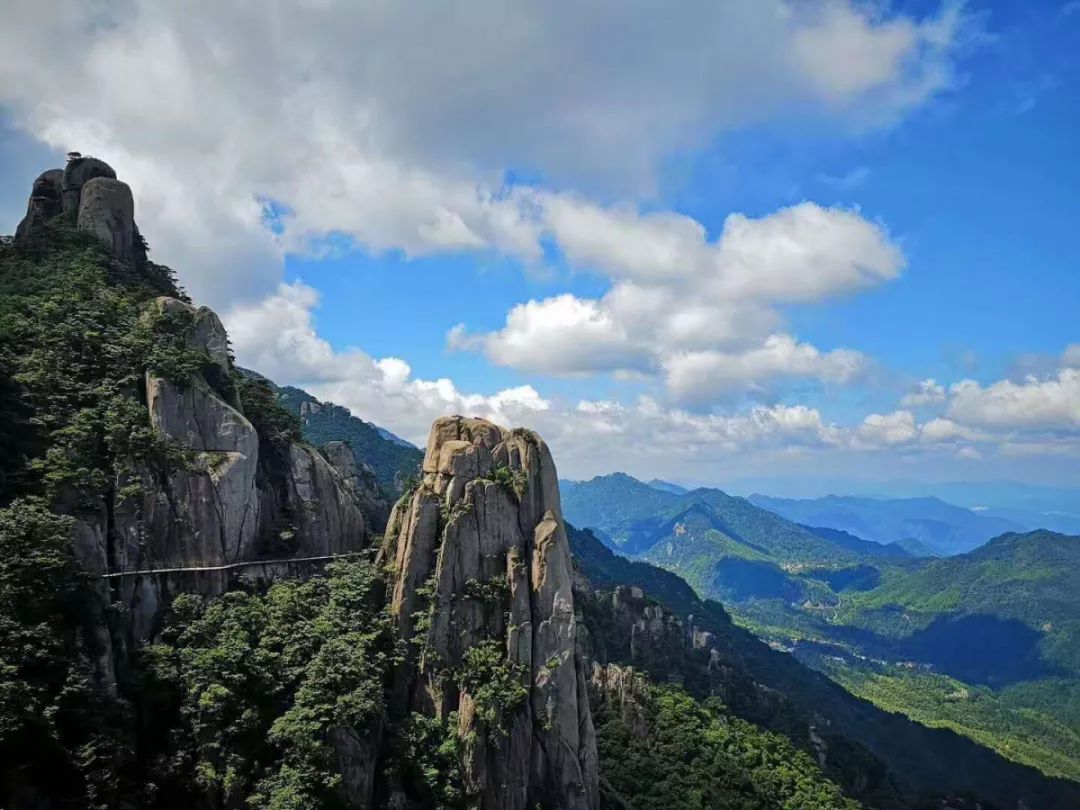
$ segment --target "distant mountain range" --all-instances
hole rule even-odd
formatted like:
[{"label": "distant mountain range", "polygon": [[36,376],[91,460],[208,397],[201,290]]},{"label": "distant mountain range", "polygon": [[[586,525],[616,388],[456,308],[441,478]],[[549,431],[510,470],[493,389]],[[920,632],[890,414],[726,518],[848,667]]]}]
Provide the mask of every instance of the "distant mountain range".
[{"label": "distant mountain range", "polygon": [[670,482],[655,478],[648,482],[649,486],[659,490],[669,492],[678,495],[686,494],[689,490],[683,486]]},{"label": "distant mountain range", "polygon": [[[997,795],[1012,807],[1006,793],[1015,793],[1031,774],[1010,762],[988,756],[966,737],[914,723],[905,716],[909,703],[885,712],[855,697],[823,677],[814,677],[792,656],[771,649],[750,633],[732,624],[723,606],[713,600],[700,598],[679,576],[645,562],[632,561],[612,552],[591,532],[566,524],[576,566],[594,587],[636,586],[642,588],[650,603],[672,609],[678,616],[711,633],[710,640],[720,653],[715,659],[725,679],[724,702],[765,727],[803,730],[811,718],[826,718],[820,733],[834,736],[828,743],[829,755],[875,780],[882,778],[876,768],[868,768],[865,754],[840,738],[858,739],[894,771],[884,780],[917,781],[932,773],[937,784],[966,784],[966,789]],[[1046,717],[1054,710],[1039,701],[1058,699],[1064,704],[1075,702],[1080,691],[1075,681],[1058,681],[1044,688],[1043,681],[1015,696],[1016,712],[985,700],[1006,723],[1027,724],[1018,733],[1030,747],[1018,753],[1008,731],[979,735],[981,744],[996,747],[1007,755],[1075,778],[1080,768],[1070,759],[1080,745],[1080,736]],[[866,807],[901,807],[881,794],[866,796]],[[916,805],[922,807],[974,807],[983,805],[942,801]],[[670,658],[669,671],[692,684],[690,673],[679,672],[678,656]],[[1048,734],[1052,748],[1040,746],[1039,731]],[[1058,807],[1061,797],[1046,797],[1047,807]],[[783,697],[779,707],[764,696]]]},{"label": "distant mountain range", "polygon": [[828,584],[805,575],[811,571],[835,572],[843,570],[877,576],[877,565],[914,561],[914,556],[898,544],[882,545],[830,529],[805,527],[743,499],[714,489],[697,489],[681,494],[656,488],[620,472],[581,482],[561,481],[563,510],[569,522],[589,528],[611,548],[630,557],[651,562],[681,574],[702,596],[727,601],[760,623],[771,623],[767,616],[778,609],[797,616],[790,606],[807,602],[836,601]]},{"label": "distant mountain range", "polygon": [[582,482],[560,482],[567,520],[592,530],[607,547],[635,560],[660,566],[684,578],[701,598],[721,600],[737,621],[882,706],[938,722],[1057,774],[1080,775],[1073,756],[1080,755],[1080,538],[1046,531],[1016,533],[1012,521],[953,506],[935,498],[888,500],[831,497],[809,501],[732,497],[718,490],[700,489],[678,494],[617,473]]},{"label": "distant mountain range", "polygon": [[899,499],[878,499],[835,495],[811,500],[784,499],[755,494],[748,499],[754,504],[799,523],[841,530],[880,544],[894,543],[914,539],[939,557],[971,551],[999,534],[1027,530],[1028,526],[1007,519],[954,506],[934,497]]}]

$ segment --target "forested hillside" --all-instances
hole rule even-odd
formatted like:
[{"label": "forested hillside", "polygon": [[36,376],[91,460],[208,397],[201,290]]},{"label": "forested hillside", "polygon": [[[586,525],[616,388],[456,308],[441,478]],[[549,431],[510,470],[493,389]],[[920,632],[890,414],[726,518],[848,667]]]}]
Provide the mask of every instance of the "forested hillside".
[{"label": "forested hillside", "polygon": [[[565,485],[569,516],[600,521],[597,533],[621,552],[658,564],[685,577],[699,594],[723,601],[738,622],[832,677],[858,695],[931,725],[952,728],[1017,760],[1043,768],[1047,773],[1080,778],[1080,724],[1070,709],[1079,694],[1076,663],[1080,584],[1076,557],[1077,539],[1046,532],[1004,535],[967,554],[941,559],[919,556],[917,541],[881,545],[838,529],[796,525],[717,491],[700,490],[681,496],[654,491],[628,477],[616,475]],[[808,547],[802,532],[813,534],[835,548]]]}]

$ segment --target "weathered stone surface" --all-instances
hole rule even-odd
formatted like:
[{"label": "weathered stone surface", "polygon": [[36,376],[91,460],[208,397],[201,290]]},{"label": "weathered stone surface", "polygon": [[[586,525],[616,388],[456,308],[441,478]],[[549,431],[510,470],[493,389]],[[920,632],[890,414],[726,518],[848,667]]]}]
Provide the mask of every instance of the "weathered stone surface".
[{"label": "weathered stone surface", "polygon": [[62,171],[61,187],[62,191],[62,211],[79,211],[82,191],[85,184],[96,178],[116,179],[116,174],[112,167],[103,161],[90,157],[80,157],[69,161]]},{"label": "weathered stone surface", "polygon": [[[423,465],[423,480],[415,492],[398,502],[391,515],[381,559],[391,561],[395,579],[391,607],[404,637],[418,650],[400,674],[399,699],[416,709],[429,708],[442,717],[455,710],[464,747],[463,763],[470,804],[478,808],[568,808],[587,810],[598,807],[596,751],[582,660],[577,651],[578,620],[574,610],[572,565],[559,502],[556,471],[545,443],[528,430],[506,431],[484,420],[453,417],[438,420],[432,427]],[[519,677],[528,697],[501,717],[497,728],[489,728],[476,697],[456,677],[471,650],[493,640],[505,654],[504,665]]]},{"label": "weathered stone surface", "polygon": [[62,212],[62,194],[61,189],[63,170],[54,169],[43,172],[34,182],[28,204],[27,213],[16,229],[15,235],[17,239],[26,238],[31,232]]},{"label": "weathered stone surface", "polygon": [[131,189],[126,183],[105,177],[95,177],[85,183],[81,190],[77,223],[78,229],[95,235],[119,259],[129,261],[133,258],[135,245],[134,204]]},{"label": "weathered stone surface", "polygon": [[365,543],[365,525],[359,502],[345,486],[338,472],[317,452],[303,445],[294,444],[289,447],[287,490],[287,497],[297,530],[297,556],[312,556],[340,554],[361,549]]},{"label": "weathered stone surface", "polygon": [[31,192],[26,215],[16,228],[16,239],[24,239],[51,220],[64,214],[81,230],[96,236],[115,257],[137,268],[143,268],[147,263],[146,248],[134,219],[134,205],[131,189],[117,178],[113,169],[102,161],[89,157],[79,157],[70,160],[65,168],[48,170],[37,178]]},{"label": "weathered stone surface", "polygon": [[214,390],[217,395],[236,410],[241,410],[236,387],[229,382],[232,367],[229,355],[228,335],[218,315],[207,307],[197,307],[173,297],[161,296],[154,300],[143,317],[164,321],[163,328],[181,331],[186,348],[203,353],[206,357],[206,363],[199,374]]},{"label": "weathered stone surface", "polygon": [[335,753],[338,769],[342,777],[341,792],[348,807],[369,808],[373,807],[373,797],[377,772],[381,728],[372,729],[363,735],[350,728],[337,728],[330,732],[330,741]]},{"label": "weathered stone surface", "polygon": [[[153,301],[153,313],[170,321],[168,328],[181,329],[187,346],[205,354],[208,360],[202,371],[182,385],[147,372],[146,393],[150,424],[185,450],[188,462],[156,482],[149,475],[144,487],[147,493],[143,507],[149,547],[140,556],[140,567],[209,566],[228,564],[254,558],[261,502],[257,490],[260,444],[255,428],[241,412],[232,387],[223,385],[230,371],[226,333],[217,316],[207,308],[196,308],[174,298],[162,297]],[[131,559],[120,560],[124,571],[130,567]],[[89,186],[101,181],[91,179]]]},{"label": "weathered stone surface", "polygon": [[382,493],[376,473],[370,465],[357,461],[349,443],[342,441],[331,441],[322,446],[322,451],[327,460],[340,476],[343,485],[359,503],[368,531],[381,533],[387,525],[391,505]]}]

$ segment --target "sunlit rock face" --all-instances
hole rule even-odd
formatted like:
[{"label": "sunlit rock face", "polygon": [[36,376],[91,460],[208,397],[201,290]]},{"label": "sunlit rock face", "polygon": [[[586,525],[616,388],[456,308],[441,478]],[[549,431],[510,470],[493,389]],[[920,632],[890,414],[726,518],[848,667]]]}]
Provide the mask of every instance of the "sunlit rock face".
[{"label": "sunlit rock face", "polygon": [[[398,502],[391,515],[380,557],[391,573],[390,608],[412,650],[398,683],[397,699],[407,707],[445,718],[455,714],[464,749],[466,788],[475,806],[483,808],[595,808],[599,805],[596,748],[582,661],[578,653],[571,558],[561,512],[555,467],[546,444],[531,431],[504,429],[481,419],[451,417],[438,420],[432,427],[418,487]],[[486,665],[497,670],[487,681],[513,684],[494,700],[474,677],[479,650],[490,653]]]}]

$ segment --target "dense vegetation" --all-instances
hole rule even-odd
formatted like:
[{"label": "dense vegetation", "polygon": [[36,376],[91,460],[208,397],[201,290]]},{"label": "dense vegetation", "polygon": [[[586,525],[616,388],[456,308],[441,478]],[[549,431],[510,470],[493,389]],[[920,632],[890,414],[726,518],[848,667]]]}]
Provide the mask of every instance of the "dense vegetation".
[{"label": "dense vegetation", "polygon": [[[937,717],[936,725],[966,734],[1005,756],[1041,768],[1046,773],[1070,776],[1075,771],[1056,750],[1072,751],[1080,694],[1075,680],[1055,679],[1017,684],[996,692],[959,683],[945,691],[946,677],[934,676],[932,689],[885,700],[886,677],[900,673],[911,676],[911,670],[862,660],[841,645],[796,645],[795,656],[774,651],[731,620],[725,608],[713,600],[701,599],[677,574],[615,554],[589,532],[567,527],[579,570],[596,586],[637,585],[683,618],[691,616],[696,627],[711,631],[723,662],[723,695],[733,713],[806,746],[806,730],[816,716],[829,718],[829,758],[825,775],[845,786],[860,784],[869,791],[867,803],[878,807],[896,806],[897,791],[921,793],[941,784],[967,785],[966,789],[987,795],[1004,795],[1024,784],[1037,791],[1034,772],[1013,764],[960,737],[931,731],[893,711],[908,712],[919,721]],[[672,654],[652,672],[657,679],[678,678],[693,693],[704,697],[710,681],[700,675],[709,662]],[[814,676],[796,658],[829,673],[828,664],[851,677],[844,685],[861,696],[879,703],[886,711],[879,710],[823,676]],[[974,696],[968,706],[934,707],[959,688]],[[859,689],[859,681],[869,672],[879,673],[879,690]],[[861,740],[872,748],[879,762],[849,741]],[[780,706],[762,699],[762,687],[770,696],[783,696]],[[618,657],[610,632],[604,631],[610,653]],[[1015,729],[1008,726],[1016,717],[1023,718]],[[585,618],[588,625],[592,614],[586,602]],[[882,763],[890,769],[891,777],[880,772]]]},{"label": "dense vegetation", "polygon": [[22,246],[0,240],[0,441],[6,450],[0,482],[0,719],[0,792],[15,797],[27,786],[46,786],[54,800],[94,807],[110,805],[131,786],[127,779],[132,753],[126,730],[128,709],[102,681],[111,666],[103,633],[113,617],[96,585],[74,557],[71,540],[75,518],[105,509],[103,494],[123,498],[134,463],[165,465],[184,463],[182,455],[148,428],[141,386],[146,367],[168,376],[185,374],[200,359],[185,351],[172,323],[142,317],[146,302],[158,294],[180,295],[167,268],[149,264],[138,271],[112,261],[96,239],[61,225],[40,232]]},{"label": "dense vegetation", "polygon": [[106,807],[123,793],[119,769],[131,758],[123,732],[124,708],[104,687],[93,664],[95,626],[103,620],[90,580],[71,556],[71,520],[24,500],[0,510],[0,797],[17,797],[26,790],[47,785],[50,797],[85,807]]},{"label": "dense vegetation", "polygon": [[973,686],[945,676],[921,670],[886,665],[870,666],[849,662],[840,663],[826,656],[818,659],[817,664],[835,680],[853,693],[869,700],[885,709],[902,713],[928,726],[954,729],[1010,758],[1039,768],[1046,773],[1080,781],[1080,732],[1074,721],[1056,717],[1055,704],[1059,696],[1052,692],[1039,699],[1033,692],[1044,687],[1038,680],[1025,685],[1026,703],[985,687]]},{"label": "dense vegetation", "polygon": [[[917,558],[901,547],[869,543],[842,530],[799,527],[716,491],[700,490],[682,495],[656,490],[627,476],[615,475],[564,486],[568,515],[596,519],[609,544],[684,576],[698,593],[723,601],[738,623],[784,647],[794,647],[802,660],[826,672],[853,692],[891,711],[901,711],[918,720],[956,730],[1016,760],[1040,767],[1048,774],[1076,776],[1069,764],[1080,727],[1074,711],[1080,665],[1080,539],[1045,532],[1003,536],[968,554],[942,559]],[[899,524],[914,502],[868,502],[876,513]],[[836,546],[835,552],[808,546],[797,532],[803,529]],[[814,507],[839,509],[851,499],[827,499]],[[1056,712],[1048,694],[1060,695],[1065,712]],[[970,532],[987,522],[968,513]],[[948,513],[956,509],[930,499],[932,509]],[[821,520],[825,513],[813,512],[802,517]]]},{"label": "dense vegetation", "polygon": [[[845,623],[873,628],[877,632],[892,636],[924,638],[932,635],[935,620],[946,615],[970,634],[974,620],[996,619],[994,631],[999,637],[1009,632],[1030,646],[1027,650],[1015,644],[1008,652],[1013,661],[1002,661],[995,644],[984,644],[980,655],[959,664],[978,679],[984,676],[989,683],[1009,676],[1018,663],[1025,665],[1019,674],[1042,674],[1038,668],[1057,668],[1060,674],[1080,675],[1080,538],[1045,532],[1005,535],[964,556],[934,561],[914,570],[889,572],[880,588],[850,596],[837,619]],[[941,650],[928,650],[930,656],[941,655]]]},{"label": "dense vegetation", "polygon": [[399,657],[391,621],[382,608],[382,585],[369,562],[336,563],[325,578],[276,583],[264,594],[235,591],[209,603],[196,596],[180,595],[172,606],[173,617],[159,643],[144,650],[148,673],[146,688],[156,696],[153,718],[154,731],[164,750],[155,756],[146,787],[148,799],[158,807],[190,807],[197,796],[210,797],[213,805],[288,808],[341,806],[341,768],[333,742],[336,735],[353,735],[361,740],[378,736],[387,717],[386,697],[390,672]]},{"label": "dense vegetation", "polygon": [[602,789],[608,806],[630,810],[704,810],[714,808],[809,810],[841,809],[853,810],[861,805],[845,797],[837,786],[825,779],[808,753],[794,748],[786,738],[762,730],[732,715],[717,698],[699,704],[675,686],[651,686],[632,700],[632,705],[619,705],[614,701],[606,702],[595,715],[599,757],[604,766]]}]

